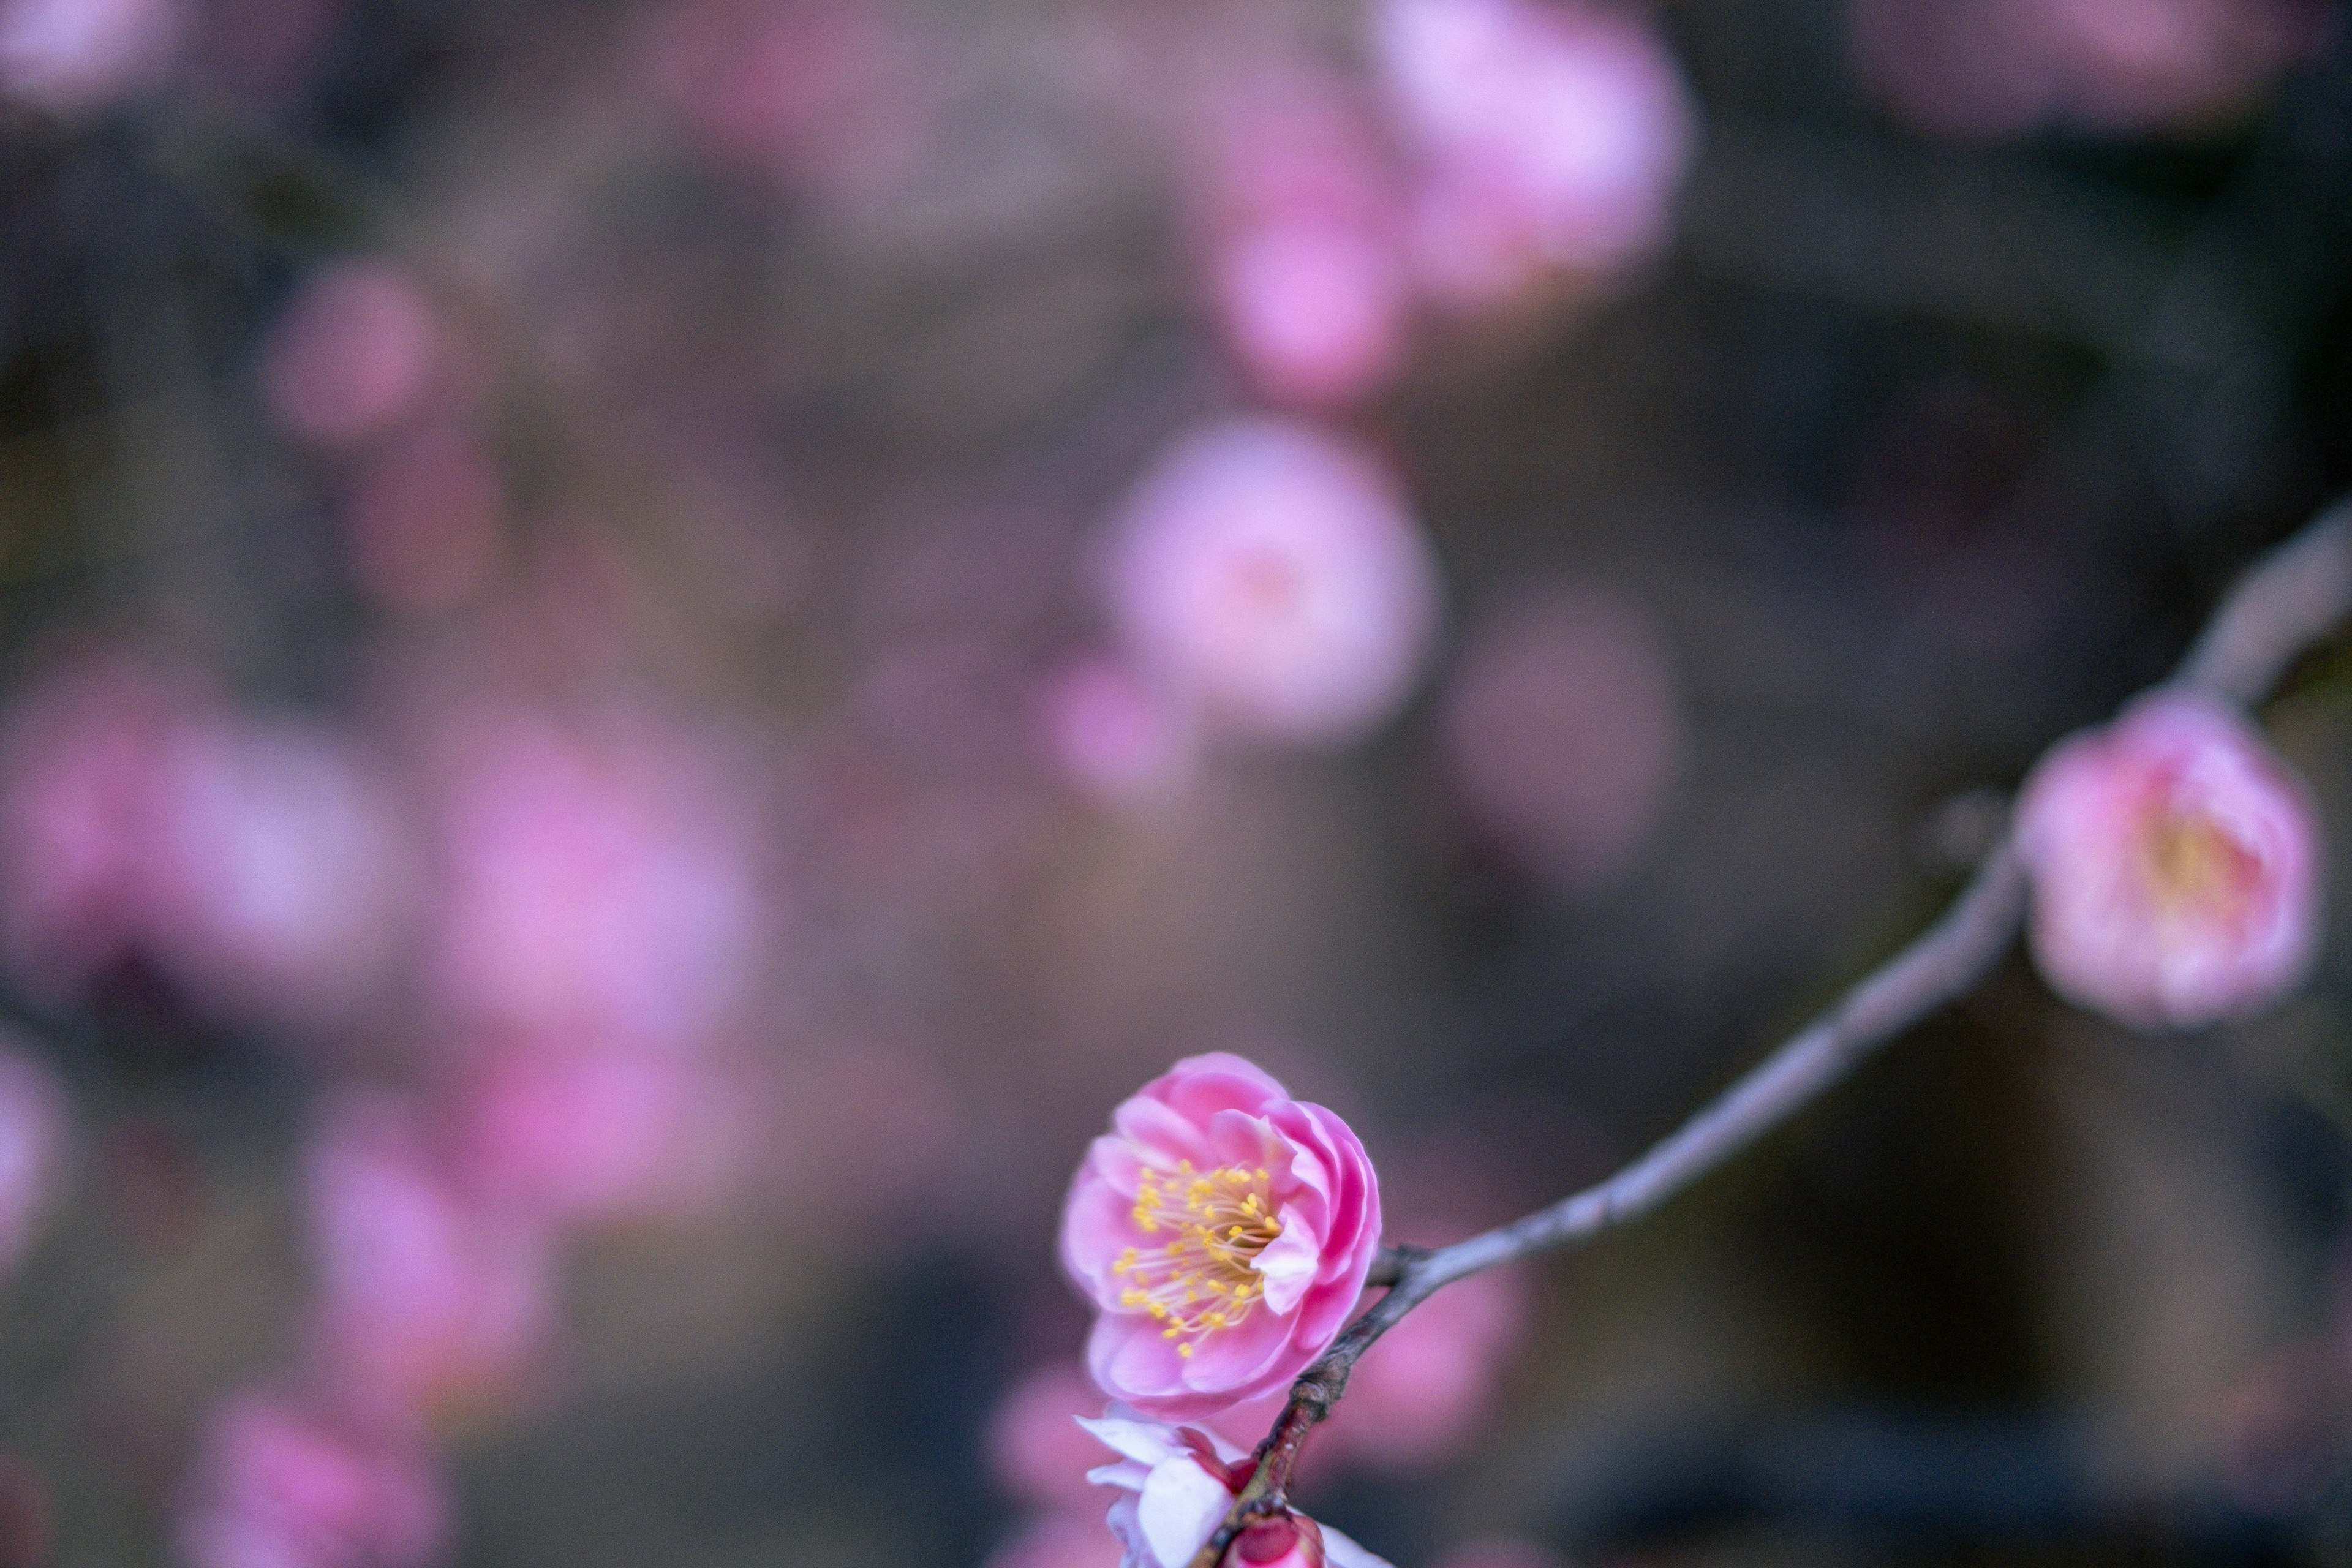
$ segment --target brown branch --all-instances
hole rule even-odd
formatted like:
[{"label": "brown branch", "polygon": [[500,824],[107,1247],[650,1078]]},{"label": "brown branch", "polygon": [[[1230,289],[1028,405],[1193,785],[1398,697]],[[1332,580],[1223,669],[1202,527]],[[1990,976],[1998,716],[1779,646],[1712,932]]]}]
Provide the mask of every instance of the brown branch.
[{"label": "brown branch", "polygon": [[[1356,1361],[1381,1334],[1440,1287],[1475,1272],[1585,1240],[1659,1206],[1811,1103],[1874,1049],[1980,982],[2008,951],[2028,908],[2027,879],[2011,843],[2004,837],[1941,918],[1680,1127],[1615,1174],[1549,1207],[1442,1249],[1389,1247],[1376,1258],[1370,1282],[1388,1289],[1298,1380],[1249,1481],[1189,1568],[1216,1568],[1233,1540],[1253,1519],[1283,1507],[1292,1468],[1309,1432],[1341,1397]],[[2270,688],[2291,662],[2352,611],[2352,499],[2340,500],[2246,573],[2219,607],[2172,682],[2248,703]]]}]

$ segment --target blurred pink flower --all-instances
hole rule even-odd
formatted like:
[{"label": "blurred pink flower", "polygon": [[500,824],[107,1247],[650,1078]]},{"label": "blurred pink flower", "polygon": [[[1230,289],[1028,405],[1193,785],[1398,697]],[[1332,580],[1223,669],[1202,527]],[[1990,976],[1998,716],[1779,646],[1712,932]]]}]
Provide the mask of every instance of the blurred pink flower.
[{"label": "blurred pink flower", "polygon": [[2320,38],[2321,10],[2293,0],[1854,0],[1851,37],[1862,68],[1898,113],[1924,130],[1960,136],[2011,136],[2059,120],[2106,132],[2147,131],[2221,119],[2242,108]]},{"label": "blurred pink flower", "polygon": [[494,1210],[460,1187],[431,1145],[419,1110],[389,1094],[353,1090],[327,1109],[310,1152],[306,1173],[320,1296],[316,1343],[327,1385],[345,1405],[383,1419],[412,1420],[509,1398],[524,1388],[551,1330],[552,1262],[546,1232],[527,1219]]},{"label": "blurred pink flower", "polygon": [[395,263],[361,259],[331,265],[308,278],[271,334],[261,364],[261,386],[271,411],[289,432],[323,447],[350,447],[378,438],[422,416],[446,371],[446,343],[439,315],[414,278]]},{"label": "blurred pink flower", "polygon": [[68,1122],[66,1095],[52,1071],[29,1058],[10,1049],[0,1056],[0,1271],[12,1267],[28,1252],[60,1184]]},{"label": "blurred pink flower", "polygon": [[478,715],[447,734],[442,794],[445,890],[430,978],[444,1005],[467,1024],[548,1038],[682,1044],[698,1042],[742,999],[762,915],[749,812],[721,768],[689,738],[639,720],[570,726],[550,715],[524,711]]},{"label": "blurred pink flower", "polygon": [[157,777],[177,737],[199,705],[194,694],[174,688],[127,658],[100,658],[67,669],[20,699],[0,740],[0,859],[5,859],[5,905],[0,907],[0,930],[16,978],[37,994],[51,1000],[68,994],[127,954],[146,933],[153,882]]},{"label": "blurred pink flower", "polygon": [[355,577],[377,602],[394,611],[418,613],[446,608],[461,602],[483,585],[495,566],[507,529],[507,506],[501,477],[479,441],[454,428],[436,426],[420,431],[373,458],[355,475],[344,504],[350,559]]},{"label": "blurred pink flower", "polygon": [[1444,732],[1447,756],[1465,805],[1479,826],[1532,869],[1579,889],[1602,882],[1624,866],[1654,826],[1680,755],[1682,736],[1672,679],[1653,631],[1633,611],[1612,600],[1572,590],[1524,600],[1475,627],[1444,700]]},{"label": "blurred pink flower", "polygon": [[701,1058],[646,1047],[519,1045],[497,1048],[471,1066],[452,1110],[458,1162],[469,1187],[505,1210],[554,1223],[684,1215],[705,1210],[740,1177],[749,1132],[740,1087]]},{"label": "blurred pink flower", "polygon": [[1157,687],[1119,658],[1092,655],[1067,665],[1048,680],[1042,697],[1046,742],[1062,775],[1082,793],[1118,805],[1169,800],[1182,795],[1198,769],[1197,726],[1181,700]]},{"label": "blurred pink flower", "polygon": [[0,91],[54,114],[83,114],[160,80],[172,66],[185,25],[177,0],[7,0],[0,7]]},{"label": "blurred pink flower", "polygon": [[[1215,1529],[1255,1468],[1246,1452],[1199,1430],[1138,1418],[1124,1407],[1114,1404],[1103,1417],[1082,1425],[1120,1457],[1118,1462],[1092,1470],[1092,1480],[1121,1490],[1108,1517],[1112,1531],[1126,1550],[1120,1568],[1184,1568]],[[1390,1568],[1386,1563],[1340,1532],[1286,1510],[1257,1521],[1229,1549],[1225,1563],[1266,1568]]]},{"label": "blurred pink flower", "polygon": [[986,1451],[992,1475],[1006,1493],[1024,1504],[1043,1508],[1072,1508],[1082,1504],[1093,1496],[1087,1472],[1099,1462],[1099,1446],[1076,1423],[1100,1409],[1104,1397],[1076,1363],[1054,1362],[1033,1370],[998,1399],[986,1430]]},{"label": "blurred pink flower", "polygon": [[249,1394],[231,1399],[215,1411],[200,1439],[191,1497],[180,1525],[181,1548],[193,1568],[421,1568],[443,1556],[448,1531],[448,1506],[431,1460],[422,1449],[379,1433],[349,1428],[300,1402],[281,1395]]},{"label": "blurred pink flower", "polygon": [[2241,715],[2205,697],[2163,692],[2135,702],[2111,725],[2063,741],[2036,767],[2021,790],[2016,816],[2016,844],[2034,882],[2032,948],[2042,973],[2059,994],[2137,1027],[2192,1027],[2257,1009],[2299,981],[2314,958],[2318,940],[2318,828],[2301,784]]},{"label": "blurred pink flower", "polygon": [[1487,304],[1522,290],[1546,271],[1599,272],[1622,266],[1657,248],[1669,232],[1672,204],[1695,144],[1696,109],[1676,62],[1652,29],[1631,14],[1578,3],[1553,5],[1538,0],[1381,0],[1374,16],[1377,60],[1414,165],[1413,244],[1425,283],[1442,298],[1465,307]]},{"label": "blurred pink flower", "polygon": [[1066,1271],[1099,1310],[1088,1344],[1088,1370],[1100,1389],[1154,1415],[1180,1420],[1205,1416],[1290,1383],[1337,1338],[1358,1298],[1380,1244],[1381,1211],[1375,1173],[1356,1135],[1329,1110],[1291,1100],[1279,1083],[1241,1057],[1217,1052],[1182,1060],[1116,1110],[1113,1133],[1094,1140],[1066,1201],[1060,1248]]},{"label": "blurred pink flower", "polygon": [[[1417,1307],[1362,1357],[1350,1376],[1346,1397],[1334,1410],[1323,1438],[1349,1458],[1381,1468],[1404,1470],[1448,1459],[1471,1440],[1493,1405],[1506,1360],[1522,1334],[1526,1316],[1522,1283],[1516,1274],[1489,1271],[1451,1284]],[[1258,1427],[1259,1438],[1270,1427],[1271,1416]]]},{"label": "blurred pink flower", "polygon": [[1368,112],[1336,82],[1308,72],[1261,70],[1224,76],[1202,112],[1202,147],[1192,174],[1193,219],[1206,263],[1209,298],[1227,343],[1257,388],[1276,401],[1311,405],[1343,404],[1375,392],[1394,375],[1404,357],[1411,301],[1397,201]]},{"label": "blurred pink flower", "polygon": [[351,749],[325,731],[216,717],[183,724],[157,760],[148,860],[149,943],[162,966],[207,1001],[232,1011],[317,1022],[339,1016],[377,992],[401,946],[412,909],[411,854],[383,784]]},{"label": "blurred pink flower", "polygon": [[[1123,1554],[1120,1545],[1096,1517],[1052,1514],[1034,1521],[986,1558],[983,1568],[1121,1568]],[[1088,1466],[1100,1455],[1100,1444],[1078,1431],[1078,1439],[1088,1452]]]},{"label": "blurred pink flower", "polygon": [[1121,508],[1111,543],[1108,589],[1114,618],[1148,674],[1175,691],[1195,695],[1215,716],[1255,735],[1298,742],[1339,742],[1368,731],[1401,705],[1420,671],[1436,631],[1439,592],[1434,561],[1394,481],[1372,454],[1311,425],[1273,418],[1238,418],[1192,432],[1167,450]]}]

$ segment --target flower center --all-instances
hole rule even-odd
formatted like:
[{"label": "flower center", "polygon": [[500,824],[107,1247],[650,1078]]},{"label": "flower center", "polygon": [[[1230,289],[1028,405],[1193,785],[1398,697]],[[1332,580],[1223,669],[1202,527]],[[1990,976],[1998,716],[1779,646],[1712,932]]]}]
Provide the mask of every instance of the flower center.
[{"label": "flower center", "polygon": [[2254,856],[2220,824],[2200,812],[2163,812],[2147,827],[2143,852],[2148,882],[2159,904],[2170,912],[2232,915],[2250,890],[2258,868]]},{"label": "flower center", "polygon": [[1197,1339],[1245,1320],[1265,1295],[1255,1259],[1283,1228],[1272,1210],[1269,1172],[1233,1165],[1202,1174],[1184,1161],[1174,1173],[1144,1171],[1131,1217],[1145,1235],[1171,1234],[1166,1244],[1128,1247],[1112,1270],[1130,1282],[1120,1297],[1124,1306],[1143,1310],[1164,1324],[1163,1338],[1179,1341],[1179,1356],[1191,1357]]}]

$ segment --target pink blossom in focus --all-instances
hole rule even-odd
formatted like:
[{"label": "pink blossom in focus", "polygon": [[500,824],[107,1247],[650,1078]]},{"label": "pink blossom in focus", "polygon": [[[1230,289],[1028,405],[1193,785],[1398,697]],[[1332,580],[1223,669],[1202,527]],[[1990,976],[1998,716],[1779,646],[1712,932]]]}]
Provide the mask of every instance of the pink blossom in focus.
[{"label": "pink blossom in focus", "polygon": [[489,1209],[458,1184],[432,1144],[418,1111],[391,1095],[356,1092],[331,1105],[308,1154],[307,1175],[319,1289],[317,1347],[327,1383],[346,1404],[381,1416],[409,1419],[510,1397],[526,1384],[551,1329],[551,1261],[545,1232],[524,1218]]},{"label": "pink blossom in focus", "polygon": [[495,565],[507,528],[506,499],[500,474],[478,441],[453,428],[435,427],[419,432],[374,458],[355,475],[344,506],[352,573],[378,603],[394,611],[419,613],[446,608],[463,601],[484,584]]},{"label": "pink blossom in focus", "polygon": [[1173,1419],[1198,1419],[1292,1382],[1335,1339],[1352,1310],[1380,1245],[1381,1212],[1375,1173],[1356,1135],[1329,1110],[1291,1100],[1277,1081],[1238,1056],[1219,1052],[1185,1059],[1117,1108],[1110,1134],[1096,1139],[1076,1174],[1065,1206],[1060,1248],[1066,1272],[1099,1310],[1088,1342],[1088,1370],[1099,1388],[1150,1413]]},{"label": "pink blossom in focus", "polygon": [[[983,1568],[1121,1568],[1123,1554],[1119,1542],[1104,1527],[1099,1518],[1054,1513],[1034,1521],[989,1555]],[[1079,1436],[1090,1456],[1082,1463],[1090,1467],[1100,1455],[1100,1445],[1081,1432]],[[1080,1483],[1084,1489],[1084,1469],[1080,1469]]]},{"label": "pink blossom in focus", "polygon": [[699,1058],[638,1047],[518,1046],[498,1048],[472,1067],[453,1108],[458,1159],[471,1189],[507,1209],[557,1224],[685,1214],[705,1209],[722,1194],[742,1163],[746,1127],[740,1087]]},{"label": "pink blossom in focus", "polygon": [[2017,847],[2033,880],[2032,951],[2043,975],[2059,994],[2137,1027],[2193,1027],[2252,1011],[2273,1001],[2299,980],[2314,959],[2318,939],[2318,826],[2301,784],[2242,716],[2210,699],[2164,692],[2137,700],[2111,725],[2063,741],[2036,767],[2021,792],[2015,827]]},{"label": "pink blossom in focus", "polygon": [[[1199,1430],[1142,1419],[1115,1403],[1101,1419],[1082,1424],[1120,1458],[1094,1470],[1090,1479],[1119,1489],[1108,1521],[1125,1551],[1120,1568],[1184,1568],[1222,1521],[1253,1469],[1246,1451]],[[1389,1564],[1339,1531],[1286,1510],[1257,1521],[1229,1549],[1225,1563],[1265,1568],[1386,1568]]]},{"label": "pink blossom in focus", "polygon": [[1063,776],[1082,792],[1107,802],[1131,803],[1175,798],[1186,790],[1198,768],[1199,738],[1195,722],[1181,700],[1153,685],[1120,659],[1091,656],[1070,664],[1048,681],[1042,698],[1046,744]]},{"label": "pink blossom in focus", "polygon": [[2320,38],[2320,9],[2292,0],[1854,0],[1851,38],[1861,67],[1898,114],[1925,130],[1958,136],[2014,136],[2055,121],[2096,131],[2137,132],[2215,121],[2242,108]]},{"label": "pink blossom in focus", "polygon": [[[1440,1290],[1397,1324],[1358,1363],[1323,1438],[1354,1459],[1382,1469],[1423,1467],[1449,1458],[1470,1441],[1493,1405],[1506,1359],[1524,1331],[1523,1285],[1516,1274],[1489,1271],[1465,1279]],[[1258,1427],[1259,1436],[1271,1426],[1271,1417]]]},{"label": "pink blossom in focus", "polygon": [[145,933],[152,886],[156,811],[154,780],[194,704],[191,699],[126,658],[93,660],[51,679],[20,700],[0,738],[0,862],[5,862],[5,903],[0,903],[0,932],[15,978],[40,997],[53,999],[69,993],[125,955]]},{"label": "pink blossom in focus", "polygon": [[1397,373],[1405,353],[1411,285],[1402,259],[1401,214],[1368,115],[1338,84],[1303,72],[1243,74],[1211,98],[1192,184],[1211,301],[1227,343],[1258,388],[1276,401],[1311,405],[1344,404],[1376,391]]},{"label": "pink blossom in focus", "polygon": [[685,737],[643,723],[571,726],[545,714],[483,714],[449,735],[443,795],[446,892],[430,977],[446,1006],[468,1024],[534,1036],[678,1044],[697,1040],[732,1009],[744,992],[761,912],[748,814],[717,763]]},{"label": "pink blossom in focus", "polygon": [[177,0],[7,0],[0,5],[0,92],[60,116],[86,113],[161,79],[172,64],[184,26]]},{"label": "pink blossom in focus", "polygon": [[272,1394],[246,1394],[228,1401],[214,1413],[201,1436],[192,1494],[180,1528],[181,1548],[193,1568],[421,1568],[442,1556],[448,1532],[448,1503],[430,1458],[420,1448],[375,1432],[352,1429],[297,1400]]},{"label": "pink blossom in focus", "polygon": [[1439,595],[1435,563],[1395,482],[1372,454],[1311,425],[1274,418],[1238,418],[1192,432],[1165,452],[1122,507],[1111,545],[1108,584],[1113,618],[1147,671],[1176,691],[1194,694],[1215,715],[1245,732],[1286,741],[1332,742],[1357,736],[1394,712],[1418,676],[1435,634]]},{"label": "pink blossom in focus", "polygon": [[31,1058],[12,1050],[0,1055],[0,1271],[12,1267],[28,1251],[59,1184],[67,1128],[66,1096],[53,1073]]},{"label": "pink blossom in focus", "polygon": [[446,347],[439,314],[409,272],[386,261],[340,262],[309,277],[272,333],[261,366],[262,388],[271,411],[289,431],[320,447],[348,447],[382,437],[422,414],[444,370]]},{"label": "pink blossom in focus", "polygon": [[1377,60],[1414,165],[1413,244],[1424,280],[1437,295],[1461,306],[1484,305],[1517,292],[1549,271],[1601,272],[1634,261],[1659,247],[1669,231],[1672,203],[1693,151],[1696,110],[1678,66],[1651,28],[1629,13],[1541,0],[1381,0],[1373,23]]},{"label": "pink blossom in focus", "polygon": [[1077,1363],[1055,1362],[1032,1371],[1000,1397],[989,1419],[985,1447],[992,1474],[1007,1493],[1024,1503],[1042,1508],[1068,1508],[1082,1504],[1093,1495],[1086,1472],[1099,1461],[1099,1446],[1076,1423],[1100,1409],[1103,1396]]},{"label": "pink blossom in focus", "polygon": [[1532,868],[1572,887],[1586,888],[1608,879],[1637,851],[1654,822],[1680,756],[1682,735],[1672,679],[1654,633],[1634,613],[1613,601],[1580,593],[1563,593],[1519,603],[1474,630],[1446,696],[1443,724],[1447,757],[1465,806],[1481,828]]},{"label": "pink blossom in focus", "polygon": [[383,786],[350,749],[320,731],[222,719],[184,724],[156,762],[149,859],[151,944],[159,963],[195,992],[232,1010],[319,1019],[342,1014],[374,992],[396,955],[410,909],[409,854]]}]

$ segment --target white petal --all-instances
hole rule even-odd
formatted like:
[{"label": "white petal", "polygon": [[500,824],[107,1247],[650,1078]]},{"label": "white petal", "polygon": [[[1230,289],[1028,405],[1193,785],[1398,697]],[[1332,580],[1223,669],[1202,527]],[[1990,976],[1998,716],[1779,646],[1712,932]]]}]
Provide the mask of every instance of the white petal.
[{"label": "white petal", "polygon": [[1173,1426],[1129,1415],[1108,1414],[1100,1419],[1076,1418],[1078,1425],[1121,1456],[1150,1467],[1191,1450]]},{"label": "white petal", "polygon": [[1188,1456],[1155,1466],[1142,1489],[1139,1505],[1139,1518],[1143,1535],[1163,1568],[1183,1568],[1214,1531],[1232,1504],[1234,1493]]},{"label": "white petal", "polygon": [[1117,1463],[1095,1468],[1086,1472],[1086,1479],[1092,1484],[1119,1487],[1131,1491],[1139,1491],[1150,1473],[1147,1466],[1129,1460],[1123,1460]]},{"label": "white petal", "polygon": [[1282,1212],[1282,1229],[1257,1255],[1253,1265],[1264,1282],[1265,1306],[1279,1315],[1294,1311],[1314,1279],[1320,1261],[1320,1249],[1308,1226],[1298,1218],[1295,1208],[1286,1207]]},{"label": "white petal", "polygon": [[1392,1568],[1385,1560],[1371,1552],[1338,1530],[1318,1522],[1328,1568]]}]

